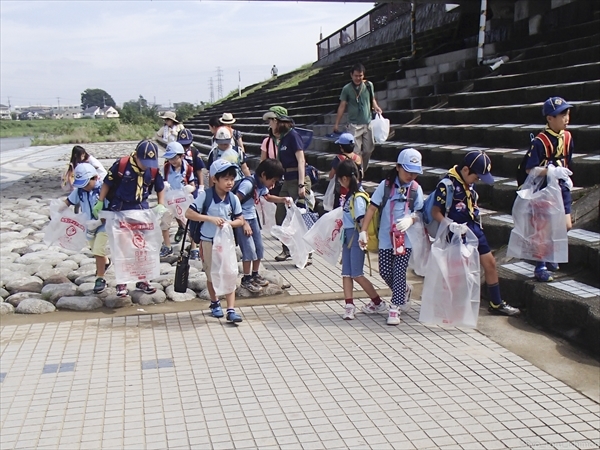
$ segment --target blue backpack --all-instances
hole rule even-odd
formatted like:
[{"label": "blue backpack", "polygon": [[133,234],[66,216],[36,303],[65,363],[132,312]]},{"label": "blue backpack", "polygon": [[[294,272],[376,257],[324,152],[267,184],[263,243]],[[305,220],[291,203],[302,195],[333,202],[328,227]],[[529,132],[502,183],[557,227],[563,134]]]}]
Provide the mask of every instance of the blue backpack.
[{"label": "blue backpack", "polygon": [[[198,213],[205,216],[213,200],[214,188],[209,188],[204,191],[206,195],[202,206],[202,210],[198,211],[196,206],[193,202],[189,208]],[[189,222],[189,229],[190,235],[194,243],[199,244],[201,240],[201,226],[205,222],[189,220],[188,218]],[[235,194],[230,191],[228,194],[227,201],[233,206],[234,198]]]},{"label": "blue backpack", "polygon": [[446,204],[446,209],[444,213],[446,216],[452,204],[453,198],[453,190],[454,190],[452,181],[448,178],[442,178],[438,183],[435,190],[430,194],[424,202],[422,213],[425,228],[430,236],[435,239],[440,224],[432,216],[432,208],[434,204],[435,196],[435,192],[440,183],[443,183],[446,187],[447,191]]}]

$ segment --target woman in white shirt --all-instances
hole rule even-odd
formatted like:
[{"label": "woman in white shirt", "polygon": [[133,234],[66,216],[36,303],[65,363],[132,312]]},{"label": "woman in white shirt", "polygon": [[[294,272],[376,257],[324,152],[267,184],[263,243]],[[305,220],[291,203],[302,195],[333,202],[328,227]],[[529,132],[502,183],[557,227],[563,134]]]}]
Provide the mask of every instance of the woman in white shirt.
[{"label": "woman in white shirt", "polygon": [[89,163],[96,169],[98,176],[98,180],[102,181],[107,174],[106,170],[100,162],[96,158],[89,154],[87,152],[82,146],[75,145],[72,150],[69,166],[63,176],[62,182],[62,186],[64,190],[69,192],[73,190],[74,172],[76,166],[81,163]]}]

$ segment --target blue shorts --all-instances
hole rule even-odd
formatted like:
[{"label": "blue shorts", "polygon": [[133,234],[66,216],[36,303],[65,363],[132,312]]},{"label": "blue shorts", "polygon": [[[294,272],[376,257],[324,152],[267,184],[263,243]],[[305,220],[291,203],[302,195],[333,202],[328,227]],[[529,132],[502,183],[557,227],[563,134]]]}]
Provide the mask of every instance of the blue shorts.
[{"label": "blue shorts", "polygon": [[[342,277],[349,277],[354,278],[363,276],[364,272],[363,271],[365,255],[364,251],[360,249],[358,242],[358,231],[354,228],[345,228],[344,231],[342,251]],[[350,242],[350,248],[347,247]]]},{"label": "blue shorts", "polygon": [[564,205],[564,208],[565,214],[571,214],[572,199],[571,192],[567,186],[560,179],[560,184],[562,197]]},{"label": "blue shorts", "polygon": [[242,261],[249,261],[262,260],[264,256],[264,248],[261,235],[261,231],[259,227],[258,221],[255,217],[254,219],[244,219],[250,226],[252,230],[252,235],[247,237],[244,233],[243,227],[238,227],[234,229],[236,235],[237,241],[242,253]]},{"label": "blue shorts", "polygon": [[472,230],[477,237],[479,242],[478,249],[480,256],[491,252],[491,249],[488,243],[485,235],[479,224],[475,223],[467,223],[468,227]]}]

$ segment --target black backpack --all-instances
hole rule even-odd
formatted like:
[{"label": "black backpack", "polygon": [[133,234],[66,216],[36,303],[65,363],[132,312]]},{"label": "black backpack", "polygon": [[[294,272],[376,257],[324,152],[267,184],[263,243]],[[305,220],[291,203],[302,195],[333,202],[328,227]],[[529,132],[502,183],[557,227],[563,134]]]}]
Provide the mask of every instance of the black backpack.
[{"label": "black backpack", "polygon": [[249,193],[244,195],[240,200],[240,204],[242,205],[251,198],[253,198],[257,187],[257,183],[254,176],[247,176],[237,181],[231,191],[232,193],[237,194],[241,183],[245,180],[249,181],[252,185],[252,189]]},{"label": "black backpack", "polygon": [[[213,200],[214,188],[209,188],[205,190],[205,197],[204,202],[202,206],[202,210],[198,211],[196,206],[193,202],[189,208],[198,213],[205,216]],[[199,244],[201,240],[201,227],[204,222],[191,220],[188,219],[189,225],[189,229],[190,235],[194,243]],[[228,194],[228,200],[231,205],[233,205],[234,199],[233,201],[234,194],[230,191]]]}]

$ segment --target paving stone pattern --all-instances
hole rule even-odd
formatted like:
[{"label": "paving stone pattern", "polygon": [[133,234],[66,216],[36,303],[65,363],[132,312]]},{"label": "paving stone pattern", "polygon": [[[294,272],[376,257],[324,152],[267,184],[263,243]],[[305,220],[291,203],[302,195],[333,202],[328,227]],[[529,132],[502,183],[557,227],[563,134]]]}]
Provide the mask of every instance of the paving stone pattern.
[{"label": "paving stone pattern", "polygon": [[473,330],[424,326],[418,322],[418,303],[397,327],[386,327],[385,316],[357,314],[355,321],[342,321],[342,302],[319,302],[289,305],[247,307],[239,309],[245,321],[237,327],[209,316],[206,311],[82,320],[70,322],[9,326],[1,328],[0,445],[2,449],[32,448],[43,449],[174,449],[178,448],[217,449],[249,448],[270,449],[366,448],[379,449],[450,448],[455,449],[546,448],[551,449],[599,448],[599,405]]}]

